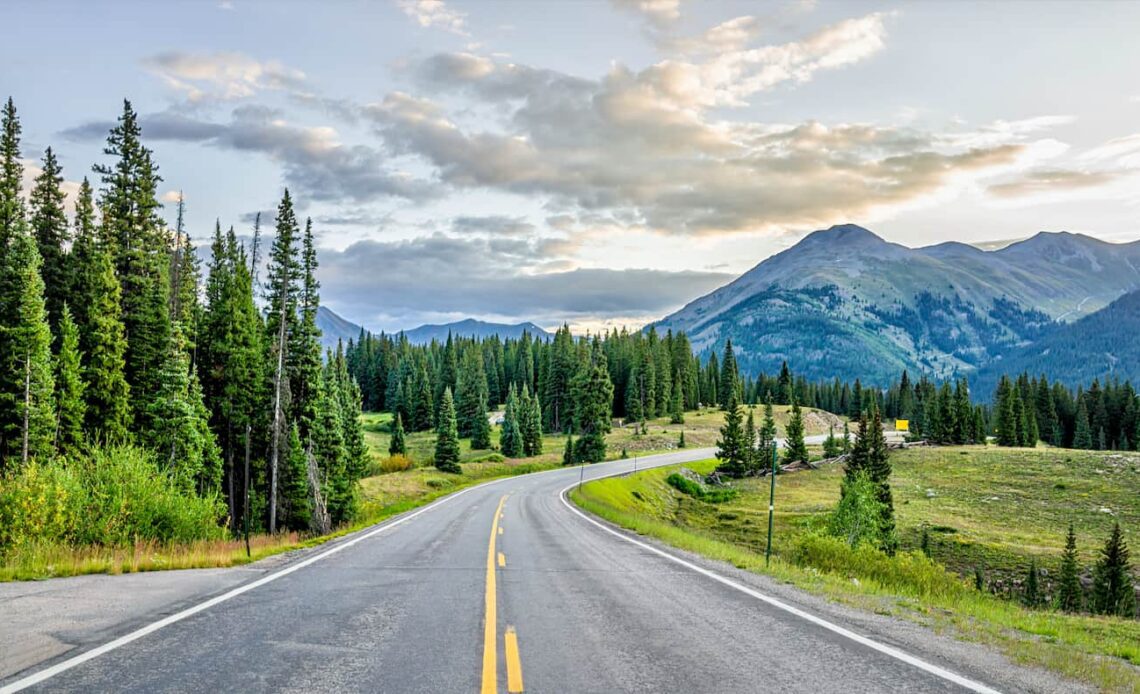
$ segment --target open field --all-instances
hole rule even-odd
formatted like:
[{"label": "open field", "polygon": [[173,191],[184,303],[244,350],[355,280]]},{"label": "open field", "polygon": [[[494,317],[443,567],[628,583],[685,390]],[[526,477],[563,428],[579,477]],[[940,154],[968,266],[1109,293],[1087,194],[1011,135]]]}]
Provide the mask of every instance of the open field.
[{"label": "open field", "polygon": [[[945,570],[913,551],[887,563],[849,551],[849,556],[829,557],[807,542],[838,498],[841,466],[781,476],[777,481],[774,562],[765,570],[768,491],[767,479],[742,480],[733,484],[740,492],[733,500],[713,505],[682,494],[664,482],[673,469],[656,469],[631,476],[588,483],[574,499],[579,505],[618,524],[686,549],[777,577],[864,609],[902,616],[969,639],[995,644],[1019,662],[1042,665],[1110,690],[1140,691],[1140,621],[1064,615],[1048,611],[1029,611],[999,596],[1019,585],[1032,558],[1048,573],[1041,581],[1045,593],[1051,593],[1069,521],[1075,524],[1082,564],[1089,569],[1116,519],[1120,521],[1132,548],[1140,547],[1140,455],[1061,450],[952,447],[910,449],[893,453],[892,486],[902,550],[918,550],[924,524],[930,533],[932,556]],[[974,566],[982,566],[988,587],[982,593],[973,589]],[[684,467],[707,474],[717,463],[711,460]]]}]

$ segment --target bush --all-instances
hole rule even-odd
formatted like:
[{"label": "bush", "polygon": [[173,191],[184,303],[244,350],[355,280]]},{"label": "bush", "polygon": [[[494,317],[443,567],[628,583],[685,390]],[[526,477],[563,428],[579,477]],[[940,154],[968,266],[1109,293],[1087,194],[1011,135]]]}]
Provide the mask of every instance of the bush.
[{"label": "bush", "polygon": [[879,500],[877,486],[865,472],[859,472],[854,479],[843,483],[841,498],[835,509],[828,518],[826,529],[828,535],[839,539],[851,547],[857,547],[865,544],[875,547],[887,546],[883,534],[881,520],[884,504]]},{"label": "bush", "polygon": [[709,503],[721,503],[730,501],[736,497],[738,493],[737,489],[727,487],[709,490],[702,485],[678,473],[672,473],[665,479],[668,484],[681,492],[699,500]]},{"label": "bush", "polygon": [[954,596],[963,592],[965,587],[959,578],[934,561],[920,553],[902,552],[892,556],[867,543],[852,547],[839,538],[810,533],[801,538],[793,553],[793,561],[802,566],[813,567],[822,571],[873,581],[893,591],[921,598]]},{"label": "bush", "polygon": [[414,466],[411,459],[404,455],[398,454],[394,454],[383,460],[380,464],[380,469],[383,474],[409,470]]},{"label": "bush", "polygon": [[0,490],[0,552],[29,544],[96,545],[122,547],[129,546],[140,540],[179,543],[224,537],[225,507],[216,496],[202,497],[185,492],[147,451],[130,445],[94,451],[87,457],[33,462],[7,474]]}]

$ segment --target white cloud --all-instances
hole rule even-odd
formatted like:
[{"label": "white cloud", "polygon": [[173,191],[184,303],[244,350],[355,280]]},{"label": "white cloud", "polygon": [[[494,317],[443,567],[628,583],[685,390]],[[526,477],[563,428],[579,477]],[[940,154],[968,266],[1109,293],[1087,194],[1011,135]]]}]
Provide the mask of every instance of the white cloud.
[{"label": "white cloud", "polygon": [[636,12],[652,23],[658,25],[664,25],[674,22],[680,18],[680,0],[612,0],[613,4],[620,9]]},{"label": "white cloud", "polygon": [[398,0],[398,5],[404,13],[415,20],[422,28],[437,28],[461,36],[468,36],[466,25],[466,14],[450,7],[442,0]]},{"label": "white cloud", "polygon": [[234,100],[250,97],[263,90],[289,90],[301,88],[305,81],[304,73],[275,61],[260,61],[240,53],[224,52],[200,54],[171,51],[152,56],[144,61],[144,65],[172,88],[185,94],[191,102],[212,99]]}]

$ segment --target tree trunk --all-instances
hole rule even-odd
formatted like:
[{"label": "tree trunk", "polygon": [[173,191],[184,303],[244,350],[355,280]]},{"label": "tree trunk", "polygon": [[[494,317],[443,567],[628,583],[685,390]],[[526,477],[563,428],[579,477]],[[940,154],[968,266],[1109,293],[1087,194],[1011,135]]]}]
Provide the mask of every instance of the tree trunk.
[{"label": "tree trunk", "polygon": [[22,438],[22,464],[27,465],[29,454],[30,403],[30,354],[25,359],[25,382],[23,423]]},{"label": "tree trunk", "polygon": [[271,535],[276,533],[276,504],[277,478],[279,455],[279,444],[282,414],[281,407],[281,393],[284,362],[286,334],[286,309],[287,291],[282,291],[278,339],[278,356],[274,382],[274,412],[272,436],[272,447],[270,467],[269,518],[269,529]]}]

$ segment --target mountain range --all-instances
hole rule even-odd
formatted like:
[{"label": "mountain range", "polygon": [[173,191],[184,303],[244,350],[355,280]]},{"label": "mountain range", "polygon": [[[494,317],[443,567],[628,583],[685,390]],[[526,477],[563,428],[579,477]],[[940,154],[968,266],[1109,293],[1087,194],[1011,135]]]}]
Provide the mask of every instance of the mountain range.
[{"label": "mountain range", "polygon": [[[511,324],[487,322],[471,319],[444,324],[427,324],[402,332],[412,344],[428,344],[434,339],[443,343],[450,333],[455,336],[485,338],[496,334],[501,338],[520,338],[524,331],[530,334],[532,338],[546,340],[552,337],[550,333],[530,322]],[[344,318],[325,306],[319,306],[316,318],[317,324],[322,333],[322,344],[327,348],[334,348],[339,341],[358,340],[363,327]]]},{"label": "mountain range", "polygon": [[842,225],[810,234],[794,246],[767,259],[732,282],[696,300],[654,324],[659,332],[668,329],[687,331],[696,351],[719,351],[730,337],[743,371],[774,373],[784,360],[809,378],[861,378],[872,383],[887,383],[905,369],[934,376],[967,375],[1003,362],[1008,366],[1048,338],[1065,334],[1071,343],[1076,333],[1063,331],[1066,324],[1100,310],[1124,294],[1140,288],[1140,243],[1112,244],[1079,234],[1043,232],[995,251],[953,242],[913,249],[886,241],[857,225]]}]

